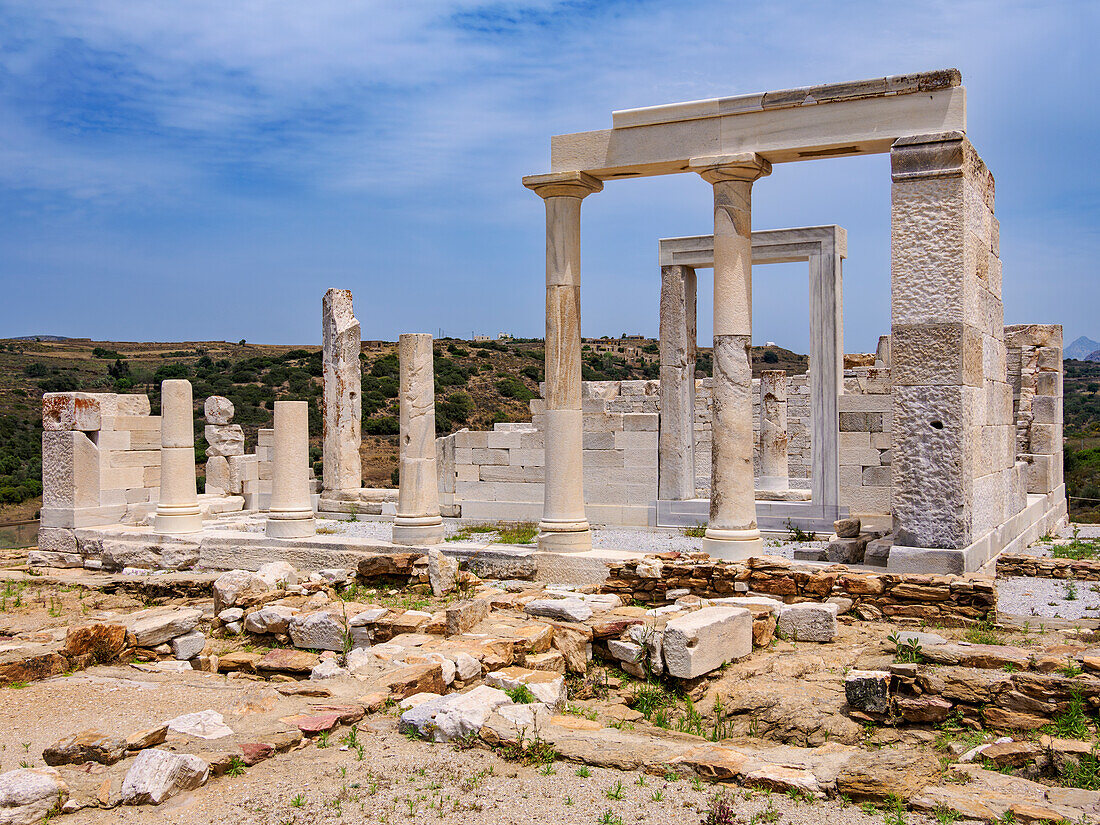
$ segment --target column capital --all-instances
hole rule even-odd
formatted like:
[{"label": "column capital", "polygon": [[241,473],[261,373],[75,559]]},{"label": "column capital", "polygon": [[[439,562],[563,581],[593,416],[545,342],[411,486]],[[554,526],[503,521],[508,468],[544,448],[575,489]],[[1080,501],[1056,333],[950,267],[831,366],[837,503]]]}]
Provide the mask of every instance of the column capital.
[{"label": "column capital", "polygon": [[742,153],[691,158],[689,162],[689,170],[698,173],[709,183],[713,184],[725,181],[745,181],[752,182],[771,173],[771,163],[756,153],[746,152]]},{"label": "column capital", "polygon": [[581,199],[592,193],[603,191],[603,182],[597,178],[582,171],[571,171],[528,176],[523,177],[523,185],[531,190],[544,199],[552,197],[571,197]]}]

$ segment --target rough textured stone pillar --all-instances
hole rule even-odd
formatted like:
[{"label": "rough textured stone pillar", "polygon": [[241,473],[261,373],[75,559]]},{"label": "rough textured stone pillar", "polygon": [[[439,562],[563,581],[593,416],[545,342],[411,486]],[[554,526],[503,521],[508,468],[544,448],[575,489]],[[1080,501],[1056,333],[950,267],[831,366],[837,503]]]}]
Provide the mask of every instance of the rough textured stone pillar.
[{"label": "rough textured stone pillar", "polygon": [[583,551],[591,548],[591,533],[585,510],[582,461],[580,277],[580,210],[583,197],[602,190],[602,181],[582,172],[565,172],[524,178],[524,185],[544,199],[546,214],[545,462],[544,503],[538,542],[540,549],[554,551]]},{"label": "rough textured stone pillar", "polygon": [[200,531],[202,521],[198,503],[195,467],[194,434],[194,415],[191,383],[184,379],[171,379],[161,382],[161,469],[159,498],[154,521],[154,532],[158,534],[186,534]]},{"label": "rough textured stone pillar", "polygon": [[760,454],[761,476],[757,481],[757,486],[763,490],[784,490],[789,489],[787,411],[787,376],[784,370],[766,370],[761,373],[760,395],[761,399],[760,432]]},{"label": "rough textured stone pillar", "polygon": [[432,544],[442,541],[443,531],[439,500],[435,438],[433,340],[429,333],[400,334],[399,343],[400,387],[400,481],[397,508],[392,533],[392,542],[405,545]]},{"label": "rough textured stone pillar", "polygon": [[352,294],[350,290],[330,289],[325,292],[322,303],[323,380],[323,463],[322,496],[338,492],[357,491],[362,487],[361,444],[361,328],[353,313]]},{"label": "rough textured stone pillar", "polygon": [[770,163],[753,152],[734,155],[692,159],[689,166],[714,187],[714,247],[713,434],[710,518],[702,548],[716,558],[741,559],[764,550],[756,520],[753,457],[751,342],[752,303],[751,296],[751,195],[753,182],[771,171]]},{"label": "rough textured stone pillar", "polygon": [[1015,456],[1011,385],[1007,384],[998,229],[993,213],[994,183],[991,174],[963,133],[950,132],[899,139],[892,148],[892,325],[890,343],[894,395],[892,467],[894,539],[889,565],[914,564],[922,558],[933,564],[939,557],[923,548],[962,550],[1018,512],[1017,498],[1011,493]]},{"label": "rough textured stone pillar", "polygon": [[293,538],[314,535],[315,527],[309,486],[308,401],[279,401],[274,403],[274,418],[273,477],[270,509],[266,526],[266,535],[276,538]]},{"label": "rough textured stone pillar", "polygon": [[695,381],[697,334],[696,324],[697,282],[695,270],[687,266],[663,266],[659,323],[660,391],[658,498],[665,500],[686,500],[695,498],[694,414],[695,410]]}]

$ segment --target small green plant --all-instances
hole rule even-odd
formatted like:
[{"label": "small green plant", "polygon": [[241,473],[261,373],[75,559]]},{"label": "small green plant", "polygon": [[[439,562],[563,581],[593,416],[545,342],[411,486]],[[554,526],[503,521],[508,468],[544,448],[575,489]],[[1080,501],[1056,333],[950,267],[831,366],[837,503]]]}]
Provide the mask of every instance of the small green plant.
[{"label": "small green plant", "polygon": [[886,803],[888,807],[884,813],[884,821],[885,825],[906,825],[906,809],[904,801],[892,794],[887,797]]},{"label": "small green plant", "polygon": [[690,538],[704,538],[706,533],[706,527],[703,525],[698,525],[693,527],[684,528],[683,533],[684,536]]},{"label": "small green plant", "polygon": [[733,799],[726,790],[720,790],[711,797],[707,812],[703,821],[704,825],[733,825],[737,820],[735,816],[735,804]]},{"label": "small green plant", "polygon": [[953,809],[941,804],[934,811],[934,815],[939,825],[950,825],[961,818],[959,813]]},{"label": "small green plant", "polygon": [[575,771],[576,776],[583,778],[589,778],[591,775],[591,771],[587,765],[583,765]]},{"label": "small green plant", "polygon": [[1100,790],[1100,755],[1098,755],[1098,745],[1094,745],[1090,752],[1086,754],[1080,754],[1077,759],[1070,759],[1062,771],[1061,778],[1064,784],[1071,787],[1094,791]]},{"label": "small green plant", "polygon": [[534,541],[538,534],[538,526],[532,523],[520,523],[512,525],[503,526],[498,529],[496,542],[504,544],[530,544]]},{"label": "small green plant", "polygon": [[1077,600],[1078,596],[1076,582],[1072,579],[1066,580],[1064,599],[1068,601]]},{"label": "small green plant", "polygon": [[356,727],[351,727],[345,735],[345,736],[341,738],[340,743],[354,749],[359,746],[358,733]]},{"label": "small green plant", "polygon": [[597,825],[623,825],[623,820],[610,809],[606,809],[603,813],[597,820]]},{"label": "small green plant", "polygon": [[1064,666],[1057,669],[1057,673],[1068,678],[1074,678],[1082,674],[1082,668],[1074,662],[1069,662]]},{"label": "small green plant", "polygon": [[527,685],[521,684],[514,687],[505,689],[505,693],[515,704],[531,704],[536,702],[536,698]]},{"label": "small green plant", "polygon": [[647,786],[647,782],[646,782],[644,774],[639,774],[635,784],[641,787]]},{"label": "small green plant", "polygon": [[303,794],[299,792],[290,801],[290,805],[293,807],[300,808],[304,806],[306,802],[306,798]]},{"label": "small green plant", "polygon": [[231,759],[226,771],[227,776],[235,777],[243,775],[246,770],[246,766],[240,758],[234,755]]},{"label": "small green plant", "polygon": [[557,770],[555,769],[552,761],[547,761],[539,771],[542,775],[546,776],[555,775]]},{"label": "small green plant", "polygon": [[663,791],[660,789],[655,789],[651,794],[651,800],[655,802],[659,802],[663,800]]},{"label": "small green plant", "polygon": [[623,782],[619,780],[605,791],[605,795],[608,799],[615,800],[622,800],[624,793]]},{"label": "small green plant", "polygon": [[803,530],[789,518],[787,519],[788,539],[789,542],[809,542],[816,541],[817,537],[815,532],[807,532]]},{"label": "small green plant", "polygon": [[692,790],[700,792],[704,790],[705,786],[702,779],[698,777],[692,777],[691,784]]},{"label": "small green plant", "polygon": [[329,747],[330,741],[329,743],[330,735],[328,731],[323,731],[318,735],[317,742],[317,747],[321,749]]},{"label": "small green plant", "polygon": [[911,637],[905,638],[901,637],[896,631],[887,638],[895,647],[894,663],[909,663],[918,664],[923,661],[921,653],[921,646],[917,640]]},{"label": "small green plant", "polygon": [[964,636],[965,640],[974,644],[1000,645],[1002,641],[993,622],[989,620],[983,620],[968,628],[965,632]]}]

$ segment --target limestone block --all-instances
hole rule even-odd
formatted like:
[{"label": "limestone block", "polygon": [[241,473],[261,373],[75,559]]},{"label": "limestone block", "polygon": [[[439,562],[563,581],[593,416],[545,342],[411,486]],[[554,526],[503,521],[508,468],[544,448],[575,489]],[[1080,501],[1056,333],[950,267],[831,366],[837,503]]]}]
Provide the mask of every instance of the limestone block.
[{"label": "limestone block", "polygon": [[850,670],[845,677],[845,693],[847,702],[850,709],[864,713],[885,714],[890,710],[890,688],[891,674],[887,671]]},{"label": "limestone block", "polygon": [[826,558],[830,563],[849,564],[855,564],[862,563],[866,546],[869,540],[870,536],[865,534],[854,537],[839,537],[830,541],[826,549]]},{"label": "limestone block", "polygon": [[354,315],[351,290],[328,289],[322,301],[323,403],[323,490],[344,490],[359,489],[362,485],[362,469],[359,451],[361,439],[361,327]]},{"label": "limestone block", "polygon": [[663,637],[663,654],[668,674],[679,678],[690,679],[709,673],[727,662],[742,658],[752,653],[752,616],[750,610],[734,607],[710,607],[670,620],[666,625]]},{"label": "limestone block", "polygon": [[274,446],[274,429],[262,428],[257,431],[257,444],[258,448],[270,448]]},{"label": "limestone block", "polygon": [[209,777],[209,768],[206,762],[197,756],[153,748],[141,751],[126,774],[121,791],[121,802],[126,805],[149,804],[156,805],[177,794],[204,785]]},{"label": "limestone block", "polygon": [[35,825],[46,822],[55,814],[60,812],[69,798],[69,789],[56,770],[45,768],[20,768],[0,774],[0,811],[5,825]]},{"label": "limestone block", "polygon": [[854,538],[858,536],[860,532],[861,525],[860,518],[850,517],[834,521],[834,532],[838,538]]},{"label": "limestone block", "polygon": [[1046,396],[1035,396],[1032,401],[1032,419],[1034,423],[1045,424],[1063,424],[1062,398],[1058,398]]},{"label": "limestone block", "polygon": [[838,608],[837,604],[820,604],[810,602],[785,606],[780,613],[776,632],[784,638],[794,641],[831,642],[837,634],[837,616]]},{"label": "limestone block", "polygon": [[43,508],[73,508],[98,506],[100,502],[100,454],[98,448],[82,431],[44,431],[42,437]]},{"label": "limestone block", "polygon": [[241,426],[237,424],[221,425],[206,424],[205,429],[205,437],[208,445],[206,450],[207,456],[238,456],[244,454],[244,435]]},{"label": "limestone block", "polygon": [[[160,451],[151,449],[145,450],[132,449],[123,451],[111,452],[108,459],[107,466],[114,468],[160,466]],[[101,445],[101,454],[104,452]]]},{"label": "limestone block", "polygon": [[204,414],[206,423],[212,425],[228,425],[232,420],[234,413],[234,407],[232,403],[229,399],[219,396],[209,396],[204,403]]},{"label": "limestone block", "polygon": [[645,413],[624,413],[623,418],[624,432],[649,432],[656,433],[658,429],[658,423],[659,417],[657,414]]},{"label": "limestone block", "polygon": [[293,615],[289,621],[289,633],[295,647],[303,649],[343,651],[345,641],[345,629],[337,616],[324,611],[314,613]]},{"label": "limestone block", "polygon": [[206,463],[205,490],[206,494],[225,494],[231,492],[230,472],[228,460],[224,456],[216,455],[209,458]]},{"label": "limestone block", "polygon": [[101,427],[101,401],[95,396],[87,393],[71,392],[45,393],[42,398],[42,422],[44,431],[98,431]]}]

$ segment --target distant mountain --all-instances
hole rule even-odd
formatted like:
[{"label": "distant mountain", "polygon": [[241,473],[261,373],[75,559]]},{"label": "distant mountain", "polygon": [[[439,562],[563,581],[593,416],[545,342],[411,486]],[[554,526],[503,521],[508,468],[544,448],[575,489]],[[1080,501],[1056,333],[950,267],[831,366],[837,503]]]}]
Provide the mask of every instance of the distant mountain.
[{"label": "distant mountain", "polygon": [[1064,349],[1064,357],[1068,359],[1087,360],[1098,360],[1092,357],[1097,351],[1100,351],[1100,342],[1095,341],[1085,336],[1081,336]]},{"label": "distant mountain", "polygon": [[[13,337],[6,340],[15,341],[24,341],[59,342],[66,341],[71,339],[65,336],[52,335],[48,334],[32,335]],[[1100,347],[1100,343],[1095,346]]]},{"label": "distant mountain", "polygon": [[1082,360],[1093,362],[1100,362],[1100,350],[1098,350],[1093,352]]}]

